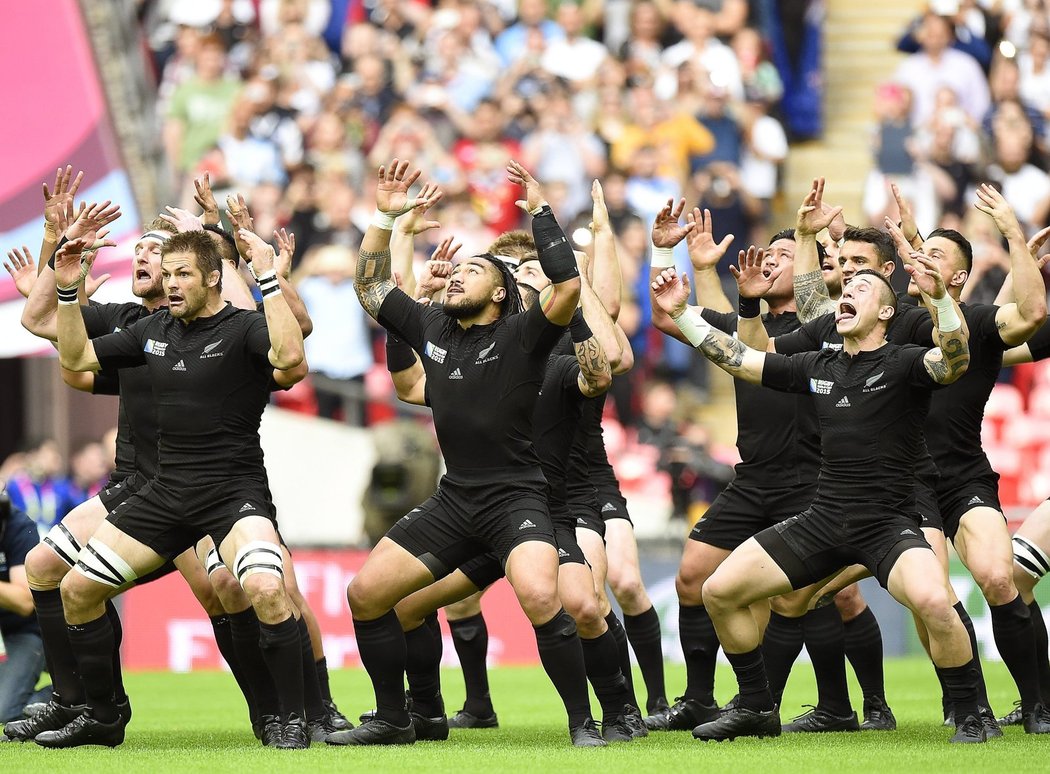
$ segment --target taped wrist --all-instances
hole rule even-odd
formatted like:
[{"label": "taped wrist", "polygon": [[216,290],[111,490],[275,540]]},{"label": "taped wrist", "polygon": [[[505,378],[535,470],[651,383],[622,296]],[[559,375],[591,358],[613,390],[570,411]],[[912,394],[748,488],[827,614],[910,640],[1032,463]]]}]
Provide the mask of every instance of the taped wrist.
[{"label": "taped wrist", "polygon": [[78,303],[78,299],[79,283],[66,287],[57,287],[58,304],[63,305],[73,305]]},{"label": "taped wrist", "polygon": [[257,277],[257,281],[260,292],[264,300],[269,297],[283,293],[275,269],[270,269]]},{"label": "taped wrist", "polygon": [[654,244],[650,243],[651,253],[651,267],[661,269],[675,267],[675,262],[673,248],[658,247]]},{"label": "taped wrist", "polygon": [[940,298],[931,298],[931,303],[937,312],[937,328],[943,333],[955,331],[961,328],[961,321],[950,296],[946,294]]},{"label": "taped wrist", "polygon": [[700,314],[688,306],[682,314],[672,319],[692,346],[699,347],[704,341],[711,329],[709,324],[704,320]]},{"label": "taped wrist", "polygon": [[555,284],[567,281],[579,276],[578,266],[572,248],[549,206],[544,206],[534,217],[532,224],[533,237],[538,251],[539,262],[546,276]]},{"label": "taped wrist", "polygon": [[569,323],[569,330],[571,339],[574,344],[581,343],[591,338],[593,334],[584,317],[581,309],[577,309]]},{"label": "taped wrist", "polygon": [[739,298],[738,313],[740,318],[752,318],[759,317],[761,313],[760,298],[746,298],[742,296]]},{"label": "taped wrist", "polygon": [[386,350],[387,368],[389,372],[394,373],[406,370],[412,367],[415,363],[415,353],[411,346],[391,333],[388,333],[386,343]]}]

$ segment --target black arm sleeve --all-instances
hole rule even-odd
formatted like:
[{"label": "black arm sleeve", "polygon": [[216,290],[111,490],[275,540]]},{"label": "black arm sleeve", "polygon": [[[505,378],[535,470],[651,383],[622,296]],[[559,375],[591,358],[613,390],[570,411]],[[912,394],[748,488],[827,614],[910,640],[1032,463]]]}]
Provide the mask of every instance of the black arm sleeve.
[{"label": "black arm sleeve", "polygon": [[92,386],[92,394],[101,395],[120,395],[118,375],[115,372],[103,370],[95,373]]},{"label": "black arm sleeve", "polygon": [[705,307],[701,310],[701,317],[714,328],[733,336],[738,331],[738,316],[736,312],[725,313],[721,313]]},{"label": "black arm sleeve", "polygon": [[534,240],[537,247],[539,262],[544,272],[553,284],[558,284],[580,276],[572,248],[549,206],[545,205],[538,214],[533,217],[532,226]]},{"label": "black arm sleeve", "polygon": [[828,315],[822,316],[803,325],[795,331],[774,337],[774,343],[777,354],[789,355],[820,350],[824,342],[834,330],[834,315]]},{"label": "black arm sleeve", "polygon": [[1027,343],[1033,359],[1033,361],[1039,361],[1050,357],[1050,322],[1046,322],[1034,333]]},{"label": "black arm sleeve", "polygon": [[791,356],[787,356],[771,353],[766,353],[762,376],[762,385],[781,392],[800,393],[807,393],[811,391],[811,375],[814,371],[814,365],[821,356],[821,352],[809,352]]},{"label": "black arm sleeve", "polygon": [[418,352],[423,352],[426,327],[438,316],[443,316],[444,312],[439,309],[423,306],[412,299],[399,288],[394,288],[387,295],[380,306],[377,320],[385,328],[394,333]]}]

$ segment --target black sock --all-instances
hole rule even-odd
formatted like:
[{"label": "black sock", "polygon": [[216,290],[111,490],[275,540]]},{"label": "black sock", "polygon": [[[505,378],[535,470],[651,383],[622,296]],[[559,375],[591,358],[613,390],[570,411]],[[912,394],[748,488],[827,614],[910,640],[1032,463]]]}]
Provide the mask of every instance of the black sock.
[{"label": "black sock", "polygon": [[122,671],[120,655],[120,649],[122,642],[122,624],[115,606],[110,599],[105,604],[106,612],[113,630],[114,643],[112,656],[113,666],[114,697],[117,705],[128,701],[122,678]]},{"label": "black sock", "polygon": [[562,608],[550,621],[534,628],[541,662],[548,676],[558,692],[566,709],[570,727],[575,727],[591,719],[586,673],[582,649],[574,620]]},{"label": "black sock", "polygon": [[950,702],[955,713],[956,724],[962,723],[968,716],[978,717],[978,687],[976,683],[977,672],[972,662],[962,666],[947,668],[935,667],[948,693]]},{"label": "black sock", "polygon": [[449,622],[452,638],[462,669],[466,692],[466,698],[463,709],[474,716],[486,718],[491,717],[494,713],[490,695],[487,670],[487,656],[489,637],[483,614],[477,615]]},{"label": "black sock", "polygon": [[833,603],[810,611],[801,619],[806,649],[810,656],[817,684],[818,708],[833,715],[844,717],[852,713],[848,691],[845,664],[845,638],[841,616]]},{"label": "black sock", "polygon": [[772,611],[761,647],[769,682],[769,688],[775,703],[779,704],[791,669],[801,650],[803,643],[802,618],[789,618]]},{"label": "black sock", "polygon": [[83,685],[90,716],[103,723],[114,723],[119,716],[114,698],[113,665],[113,653],[114,633],[109,616],[104,613],[100,617],[82,624],[67,625],[70,645],[75,655],[78,670]]},{"label": "black sock", "polygon": [[[954,607],[967,632],[973,656],[973,667],[976,671],[978,676],[978,701],[981,707],[991,707],[987,694],[985,681],[973,622],[961,601],[957,601]],[[947,712],[951,707],[946,686],[942,683],[943,698],[942,704]]]},{"label": "black sock", "polygon": [[405,676],[407,655],[405,638],[395,612],[392,610],[379,618],[368,621],[353,620],[360,658],[372,682],[376,697],[377,717],[400,727],[406,727],[410,721],[407,710],[405,691]]},{"label": "black sock", "polygon": [[424,623],[430,628],[437,642],[439,650],[443,651],[443,636],[440,625],[439,617],[436,610],[424,619]]},{"label": "black sock", "polygon": [[303,654],[299,628],[294,618],[290,614],[287,619],[276,624],[270,624],[260,621],[260,635],[259,646],[276,689],[281,709],[281,718],[286,721],[293,714],[302,719],[305,715],[304,681],[302,672],[303,666]]},{"label": "black sock", "polygon": [[328,702],[332,702],[332,696],[330,688],[330,681],[326,657],[315,660],[315,670],[317,675],[323,701]]},{"label": "black sock", "polygon": [[322,720],[327,715],[327,711],[323,703],[323,699],[317,673],[309,631],[304,616],[296,622],[299,635],[302,665],[304,706],[307,721]]},{"label": "black sock", "polygon": [[861,687],[865,701],[872,698],[885,699],[883,643],[880,626],[870,607],[865,607],[864,611],[849,621],[844,622],[845,644],[845,653]]},{"label": "black sock", "polygon": [[[440,664],[442,651],[439,637],[435,636],[433,627],[426,621],[420,626],[404,633],[406,645],[406,677],[414,711],[425,717],[431,718],[444,715],[444,707],[440,691]],[[432,616],[436,619],[436,613]]]},{"label": "black sock", "polygon": [[655,606],[636,616],[624,615],[624,627],[641,670],[647,693],[646,709],[651,713],[659,703],[666,703],[666,693],[660,621]]},{"label": "black sock", "polygon": [[1050,704],[1050,654],[1048,654],[1048,636],[1044,618],[1037,601],[1033,600],[1028,606],[1032,623],[1038,670],[1040,693],[1044,706]]},{"label": "black sock", "polygon": [[616,716],[622,714],[625,704],[631,704],[631,698],[626,689],[626,682],[622,673],[617,645],[611,629],[596,638],[590,639],[580,638],[587,677],[601,706],[603,715],[603,723],[611,722]]},{"label": "black sock", "polygon": [[990,606],[993,633],[996,645],[1018,688],[1024,712],[1031,711],[1040,701],[1038,670],[1038,662],[1035,652],[1035,639],[1028,607],[1019,595],[1010,602],[1003,605]]},{"label": "black sock", "polygon": [[719,642],[713,624],[704,606],[688,606],[680,604],[679,611],[679,634],[687,670],[687,683],[683,698],[697,700],[709,706],[716,704],[713,696],[715,668]]},{"label": "black sock", "polygon": [[230,630],[235,652],[248,682],[258,715],[279,716],[281,712],[279,697],[268,667],[260,649],[260,624],[253,608],[249,607],[244,611],[229,614]]},{"label": "black sock", "polygon": [[604,618],[616,644],[621,673],[624,679],[629,702],[633,706],[638,707],[634,686],[628,639],[624,626],[614,612],[610,610],[609,614]]},{"label": "black sock", "polygon": [[773,709],[774,704],[765,670],[761,648],[756,648],[750,652],[738,654],[725,654],[735,672],[739,686],[740,706],[755,711],[768,711]]},{"label": "black sock", "polygon": [[254,724],[258,718],[258,713],[251,690],[251,685],[247,674],[240,662],[233,640],[232,628],[229,617],[224,612],[223,614],[210,617],[217,646],[223,658],[229,666],[248,707],[250,720]]},{"label": "black sock", "polygon": [[81,705],[85,702],[84,690],[77,667],[77,661],[70,644],[68,628],[64,616],[64,610],[59,589],[50,589],[45,591],[31,590],[53,687],[56,701],[65,706]]}]

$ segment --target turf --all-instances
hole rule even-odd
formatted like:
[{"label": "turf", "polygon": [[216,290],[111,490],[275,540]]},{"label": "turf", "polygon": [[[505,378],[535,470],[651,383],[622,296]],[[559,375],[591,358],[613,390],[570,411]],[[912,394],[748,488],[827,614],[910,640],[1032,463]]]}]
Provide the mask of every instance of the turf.
[{"label": "turf", "polygon": [[[929,663],[910,658],[887,662],[887,690],[900,727],[897,732],[783,736],[777,739],[701,744],[685,732],[653,734],[647,739],[603,749],[577,750],[570,747],[557,696],[539,668],[504,668],[491,671],[491,687],[502,727],[498,730],[454,732],[448,742],[387,749],[315,746],[308,751],[284,752],[261,748],[250,733],[243,705],[231,677],[218,673],[185,674],[139,673],[125,678],[136,712],[125,743],[115,750],[99,748],[53,751],[30,744],[0,744],[1,770],[26,774],[66,772],[257,772],[295,771],[442,772],[502,771],[599,772],[683,771],[687,768],[728,772],[868,772],[997,770],[1014,772],[1047,771],[1050,738],[1027,737],[1017,728],[1007,728],[1005,738],[977,746],[948,745],[949,731],[940,725],[939,692]],[[348,715],[369,708],[372,699],[366,676],[358,670],[332,673],[332,685],[337,701]],[[813,699],[813,680],[808,666],[797,669],[785,697],[784,721]],[[986,667],[994,709],[1006,713],[1015,696],[1009,677],[1000,663]],[[446,701],[452,711],[462,702],[462,681],[455,670],[445,671]],[[730,670],[719,667],[719,699],[726,701],[734,687]],[[684,684],[684,669],[668,666],[669,690]]]}]

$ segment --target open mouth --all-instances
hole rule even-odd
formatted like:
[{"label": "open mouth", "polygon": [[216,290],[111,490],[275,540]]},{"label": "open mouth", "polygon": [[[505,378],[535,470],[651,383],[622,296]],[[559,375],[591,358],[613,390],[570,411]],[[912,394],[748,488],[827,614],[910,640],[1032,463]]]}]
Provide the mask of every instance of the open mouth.
[{"label": "open mouth", "polygon": [[175,306],[181,304],[183,301],[183,297],[179,295],[169,294],[168,297],[169,306]]},{"label": "open mouth", "polygon": [[836,318],[836,323],[855,319],[857,313],[856,308],[849,302],[844,302],[839,303],[839,312]]},{"label": "open mouth", "polygon": [[821,265],[821,270],[824,272],[833,272],[835,268],[833,264],[829,261],[824,261]]},{"label": "open mouth", "polygon": [[136,280],[150,281],[152,277],[149,271],[145,269],[136,269],[134,276]]},{"label": "open mouth", "polygon": [[463,292],[462,287],[458,286],[450,286],[446,291],[446,298],[449,298],[455,295],[461,294]]},{"label": "open mouth", "polygon": [[768,279],[772,276],[772,270],[770,269],[763,269],[762,274],[763,278]]}]

